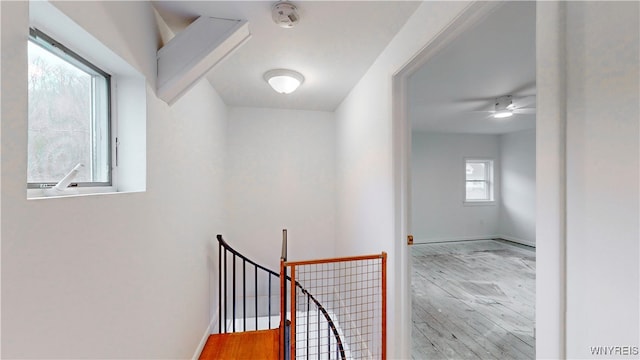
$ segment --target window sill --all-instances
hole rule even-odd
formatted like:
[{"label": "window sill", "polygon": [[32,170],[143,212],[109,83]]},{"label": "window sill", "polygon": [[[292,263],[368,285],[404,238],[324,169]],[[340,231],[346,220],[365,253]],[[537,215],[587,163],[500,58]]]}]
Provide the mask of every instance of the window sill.
[{"label": "window sill", "polygon": [[[53,195],[48,195],[41,189],[27,189],[27,200],[32,200],[55,199],[65,198],[82,197],[100,195],[110,195],[115,194],[132,193],[130,192],[119,192],[115,187],[109,186],[103,187],[85,187],[68,189],[66,192],[62,192],[59,194]],[[139,192],[137,191],[131,191],[134,192]]]},{"label": "window sill", "polygon": [[466,206],[495,206],[497,202],[494,200],[490,201],[464,201],[463,205]]}]

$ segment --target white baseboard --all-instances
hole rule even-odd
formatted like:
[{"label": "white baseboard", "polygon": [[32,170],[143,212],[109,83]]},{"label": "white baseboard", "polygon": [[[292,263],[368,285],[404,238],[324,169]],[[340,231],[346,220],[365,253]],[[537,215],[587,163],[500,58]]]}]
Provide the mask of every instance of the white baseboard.
[{"label": "white baseboard", "polygon": [[449,237],[430,238],[424,239],[414,239],[414,244],[427,244],[431,243],[452,242],[467,241],[480,240],[497,239],[501,239],[528,246],[535,247],[535,242],[522,239],[511,236],[503,235],[479,235],[477,236]]},{"label": "white baseboard", "polygon": [[530,241],[510,236],[502,235],[497,235],[496,238],[497,238],[513,242],[532,247],[536,247],[535,241]]},{"label": "white baseboard", "polygon": [[429,243],[450,242],[462,241],[481,240],[486,240],[495,238],[500,236],[493,234],[487,235],[468,236],[456,237],[442,237],[422,239],[414,239],[414,244],[425,244]]},{"label": "white baseboard", "polygon": [[212,331],[213,327],[217,320],[217,314],[212,317],[212,318],[203,335],[200,342],[193,355],[192,360],[198,360],[210,335],[212,334]]}]

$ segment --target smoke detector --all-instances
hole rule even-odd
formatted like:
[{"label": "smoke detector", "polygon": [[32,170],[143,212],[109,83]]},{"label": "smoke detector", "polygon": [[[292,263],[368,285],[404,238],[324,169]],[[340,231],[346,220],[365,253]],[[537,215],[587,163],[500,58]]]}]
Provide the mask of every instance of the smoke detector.
[{"label": "smoke detector", "polygon": [[286,1],[280,1],[282,2],[275,3],[272,8],[272,17],[275,23],[284,28],[292,28],[299,22],[300,18],[296,6]]}]

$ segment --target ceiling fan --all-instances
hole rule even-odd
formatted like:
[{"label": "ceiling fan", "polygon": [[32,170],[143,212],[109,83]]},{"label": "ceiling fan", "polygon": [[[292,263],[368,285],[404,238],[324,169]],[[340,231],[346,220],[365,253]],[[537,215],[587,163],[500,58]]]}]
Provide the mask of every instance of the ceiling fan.
[{"label": "ceiling fan", "polygon": [[536,110],[535,107],[526,107],[535,102],[535,96],[518,97],[514,97],[510,95],[507,95],[496,98],[493,104],[493,110],[486,110],[480,112],[487,112],[491,113],[491,116],[498,119],[510,117],[516,114],[535,114]]}]

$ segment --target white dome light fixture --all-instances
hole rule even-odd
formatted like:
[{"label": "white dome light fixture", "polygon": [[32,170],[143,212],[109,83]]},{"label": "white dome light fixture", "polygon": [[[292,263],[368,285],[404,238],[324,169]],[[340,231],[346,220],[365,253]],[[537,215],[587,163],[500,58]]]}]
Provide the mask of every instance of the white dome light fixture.
[{"label": "white dome light fixture", "polygon": [[264,74],[264,78],[275,91],[282,94],[289,94],[295,91],[304,81],[304,76],[296,71],[285,69],[275,69],[269,71]]}]

